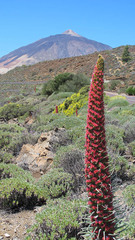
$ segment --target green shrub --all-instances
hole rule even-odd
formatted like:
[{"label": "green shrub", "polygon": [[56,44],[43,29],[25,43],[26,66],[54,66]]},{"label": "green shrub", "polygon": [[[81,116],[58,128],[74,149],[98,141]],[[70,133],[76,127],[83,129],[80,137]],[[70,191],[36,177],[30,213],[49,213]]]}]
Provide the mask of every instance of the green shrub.
[{"label": "green shrub", "polygon": [[135,238],[135,212],[133,212],[130,216],[128,222],[126,223],[127,225],[127,229],[126,227],[125,231],[123,231],[120,235],[121,239],[125,239],[132,240]]},{"label": "green shrub", "polygon": [[[64,127],[66,129],[71,129],[75,126],[80,126],[78,125],[82,124],[83,121],[77,117],[76,116],[72,116],[68,117],[61,113],[62,114],[53,114],[54,116],[48,123],[48,125],[47,123],[45,127],[44,125],[44,130],[47,131],[54,129],[54,126],[59,128]],[[36,130],[38,130],[42,127],[38,126],[40,127]]]},{"label": "green shrub", "polygon": [[0,154],[0,162],[9,163],[12,161],[13,155],[13,154],[3,151],[1,151]]},{"label": "green shrub", "polygon": [[125,108],[120,111],[119,114],[123,116],[127,116],[131,115],[135,116],[135,108],[131,108],[131,107],[127,109],[125,109]]},{"label": "green shrub", "polygon": [[108,152],[109,156],[109,160],[110,170],[112,173],[113,174],[120,177],[124,180],[132,174],[129,174],[130,169],[128,161],[127,161],[123,155],[124,155],[126,148],[126,147],[123,140],[124,136],[124,129],[123,129],[118,126],[117,126],[109,124],[107,125],[106,126],[106,136]]},{"label": "green shrub", "polygon": [[31,106],[27,105],[20,104],[16,103],[8,103],[10,104],[6,104],[2,107],[0,107],[0,119],[7,120],[14,118],[16,118],[21,116],[29,112],[32,108]]},{"label": "green shrub", "polygon": [[44,84],[42,90],[42,94],[45,95],[49,96],[55,91],[55,87],[54,82],[53,80],[49,80],[48,82]]},{"label": "green shrub", "polygon": [[120,81],[116,80],[112,80],[110,84],[110,90],[116,90],[117,87],[120,83]]},{"label": "green shrub", "polygon": [[48,197],[54,198],[58,198],[62,196],[65,196],[72,188],[73,190],[74,185],[72,175],[64,172],[62,168],[54,168],[49,171],[49,172],[42,176],[41,177],[36,184],[38,187],[45,190],[45,192],[47,192]]},{"label": "green shrub", "polygon": [[118,107],[127,106],[129,105],[128,101],[125,99],[126,98],[121,96],[121,97],[116,96],[118,97],[111,97],[107,107],[108,107],[109,110],[110,108],[118,106]]},{"label": "green shrub", "polygon": [[109,151],[108,150],[109,156],[109,163],[110,169],[112,176],[116,176],[119,177],[124,180],[128,178],[132,178],[134,174],[130,171],[130,173],[128,172],[129,170],[129,165],[128,161],[124,157],[117,154],[113,153]]},{"label": "green shrub", "polygon": [[67,152],[63,155],[61,155],[60,164],[59,166],[63,168],[65,172],[67,172],[71,174],[73,179],[74,179],[75,191],[77,191],[82,187],[80,186],[85,186],[84,169],[85,168],[84,163],[84,153],[78,149],[74,149],[71,151]]},{"label": "green shrub", "polygon": [[124,136],[124,129],[120,128],[120,127],[109,124],[106,127],[106,134],[107,146],[110,151],[111,148],[111,151],[120,155],[122,155],[124,153],[125,149],[125,145],[123,140]]},{"label": "green shrub", "polygon": [[125,131],[124,134],[124,141],[128,143],[129,143],[135,140],[135,118],[133,118],[131,119],[124,124],[123,127]]},{"label": "green shrub", "polygon": [[34,180],[31,174],[29,173],[31,172],[26,171],[14,164],[8,164],[0,163],[0,179],[11,178],[22,178],[22,180],[24,180],[28,182],[34,182]]},{"label": "green shrub", "polygon": [[61,92],[57,93],[55,95],[55,93],[48,97],[47,101],[56,101],[57,100],[64,99],[71,96],[73,93],[74,92]]},{"label": "green shrub", "polygon": [[104,101],[105,105],[109,103],[110,99],[110,98],[105,92],[103,96],[104,96]]},{"label": "green shrub", "polygon": [[[89,79],[87,76],[81,73],[76,73],[78,74],[74,74],[73,78],[73,82],[71,86],[71,90],[75,92],[78,92],[82,87],[87,86],[85,87],[89,89],[90,80]],[[83,94],[85,93],[80,93]]]},{"label": "green shrub", "polygon": [[40,188],[36,186],[31,183],[27,182],[18,176],[18,178],[8,178],[1,180],[0,189],[0,204],[1,208],[9,209],[14,210],[18,210],[21,208],[30,209],[34,207],[36,205],[41,205],[45,203],[46,201],[45,191],[41,190]]},{"label": "green shrub", "polygon": [[135,87],[131,86],[126,89],[126,93],[129,95],[135,95]]},{"label": "green shrub", "polygon": [[22,133],[25,129],[26,128],[21,127],[16,124],[8,124],[4,123],[6,124],[1,124],[0,127],[0,148],[5,151],[5,150],[9,150],[9,152],[11,148],[12,150],[11,154],[13,151],[13,145],[15,145],[15,141],[19,142],[18,139]]},{"label": "green shrub", "polygon": [[135,157],[135,141],[134,141],[130,143],[129,144],[128,146],[133,157]]},{"label": "green shrub", "polygon": [[[19,152],[23,144],[30,143],[34,144],[37,140],[38,136],[38,134],[34,133],[30,135],[25,128],[18,125],[19,124],[12,123],[14,124],[9,124],[5,123],[0,125],[0,147],[1,149],[0,158],[7,161],[10,161],[9,157],[13,155],[15,155],[16,156]],[[9,154],[6,154],[7,153]],[[9,155],[10,154],[12,155]]]},{"label": "green shrub", "polygon": [[60,199],[56,201],[49,201],[44,210],[40,213],[36,215],[36,223],[29,231],[29,233],[26,239],[29,240],[35,239],[38,240],[43,240],[41,239],[48,240],[67,240],[65,239],[77,240],[81,239],[81,237],[79,233],[81,229],[83,216],[85,214],[86,210],[86,202],[81,200],[77,200],[71,201],[64,199]]},{"label": "green shrub", "polygon": [[64,83],[68,80],[72,80],[73,78],[73,74],[69,73],[63,73],[65,74],[60,74],[55,77],[54,80],[50,80],[46,83],[43,85],[42,94],[44,95],[48,95],[48,96],[52,94],[53,92],[58,91],[60,85]]},{"label": "green shrub", "polygon": [[130,57],[129,48],[127,44],[124,48],[122,56],[122,60],[124,63],[129,61],[130,59],[131,61],[131,55]]},{"label": "green shrub", "polygon": [[[75,144],[76,147],[82,150],[84,150],[85,140],[85,122],[80,122],[80,124],[72,127],[72,128],[67,131],[67,132],[69,136],[72,140],[72,143]],[[78,117],[79,119],[81,118],[79,117]],[[80,113],[79,114],[80,116]]]},{"label": "green shrub", "polygon": [[128,206],[135,206],[135,184],[134,184],[127,186],[123,193],[123,195],[125,199]]},{"label": "green shrub", "polygon": [[89,84],[89,78],[82,74],[63,73],[56,76],[55,76],[54,80],[50,80],[46,83],[44,85],[42,90],[42,94],[50,96],[52,93],[57,92],[78,92],[80,88],[88,84]]}]

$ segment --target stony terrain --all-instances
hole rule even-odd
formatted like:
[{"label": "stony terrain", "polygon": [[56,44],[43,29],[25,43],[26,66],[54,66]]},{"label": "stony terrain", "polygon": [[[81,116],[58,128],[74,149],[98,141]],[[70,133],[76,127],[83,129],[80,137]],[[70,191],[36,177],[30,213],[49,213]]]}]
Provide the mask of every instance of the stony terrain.
[{"label": "stony terrain", "polygon": [[[81,99],[79,93],[69,92],[64,92],[64,86],[54,93],[49,96],[42,93],[43,84],[37,84],[40,79],[43,82],[54,77],[56,73],[65,72],[71,70],[70,72],[84,72],[86,75],[91,74],[98,52],[90,55],[36,64],[35,66],[23,67],[15,69],[0,77],[3,94],[0,100],[1,104],[0,111],[0,180],[2,184],[0,186],[0,202],[1,206],[0,213],[0,239],[23,240],[28,235],[27,231],[35,222],[39,225],[31,234],[32,240],[36,240],[36,233],[41,232],[42,226],[40,223],[42,216],[46,217],[46,212],[48,213],[47,218],[52,221],[50,229],[52,225],[58,229],[58,222],[57,215],[61,206],[65,201],[69,201],[68,204],[76,199],[80,201],[87,199],[85,191],[84,168],[84,154],[85,132],[87,109],[86,99],[83,105],[79,105],[83,98],[87,98],[87,86],[81,89],[82,94]],[[134,176],[135,170],[134,166],[135,162],[135,97],[119,93],[120,87],[117,92],[118,84],[114,92],[110,92],[109,85],[105,97],[106,136],[114,193],[120,200],[121,205],[120,209],[122,213],[117,215],[124,223],[128,222],[129,226],[128,230],[124,232],[123,240],[133,240],[135,236],[134,227],[134,201],[135,197],[134,192],[135,180]],[[130,52],[132,56],[130,63],[123,64],[120,59],[124,47],[103,52],[106,61],[105,72],[105,83],[116,81],[120,81],[119,86],[125,84],[126,88],[130,84],[134,85],[134,74],[135,64],[134,60],[135,46],[130,46]],[[55,115],[55,107],[61,105],[66,107],[74,107],[69,109],[69,115],[65,114],[64,110]],[[34,205],[31,206],[29,200],[31,196],[31,190],[36,195]],[[70,229],[69,225],[64,218],[61,224],[65,223],[64,229]],[[78,102],[78,115],[75,114],[75,106],[77,100]],[[9,200],[9,206],[4,208],[3,201]],[[14,198],[8,196],[19,196],[18,200],[14,203]],[[54,215],[52,220],[51,209],[51,203],[54,210]],[[49,193],[49,201],[46,193],[46,188]],[[16,192],[12,191],[12,186],[16,188]],[[72,222],[72,218],[69,214],[69,221]],[[46,231],[46,221],[43,225]],[[6,82],[15,84],[5,85]],[[42,202],[40,196],[45,198]],[[39,217],[35,219],[38,213],[40,213]],[[65,206],[60,212],[65,211]],[[13,88],[19,92],[12,91]],[[68,62],[67,68],[64,68]],[[21,192],[24,187],[23,193]]]}]

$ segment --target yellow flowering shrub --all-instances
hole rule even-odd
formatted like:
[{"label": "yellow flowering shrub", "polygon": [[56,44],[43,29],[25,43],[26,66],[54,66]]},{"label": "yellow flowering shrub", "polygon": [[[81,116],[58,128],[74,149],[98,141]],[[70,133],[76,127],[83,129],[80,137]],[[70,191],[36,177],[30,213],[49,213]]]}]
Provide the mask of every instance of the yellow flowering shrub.
[{"label": "yellow flowering shrub", "polygon": [[[81,88],[78,93],[75,93],[66,99],[63,103],[58,106],[58,111],[59,113],[62,112],[66,115],[69,116],[73,115],[76,111],[76,107],[78,110],[82,107],[86,104],[87,104],[88,100],[88,96],[89,86],[84,86],[86,87]],[[55,109],[53,113],[57,112],[55,111]]]}]

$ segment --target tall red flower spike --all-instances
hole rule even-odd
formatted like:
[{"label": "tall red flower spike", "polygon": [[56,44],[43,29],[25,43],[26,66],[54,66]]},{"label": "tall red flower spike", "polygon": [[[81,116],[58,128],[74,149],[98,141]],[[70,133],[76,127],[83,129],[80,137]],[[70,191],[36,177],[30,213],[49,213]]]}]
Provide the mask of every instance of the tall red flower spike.
[{"label": "tall red flower spike", "polygon": [[85,163],[85,175],[88,194],[89,199],[88,203],[90,207],[91,223],[93,235],[93,240],[110,240],[114,239],[115,223],[115,218],[114,214],[112,201],[113,197],[111,189],[111,183],[109,171],[108,156],[106,148],[105,133],[105,129],[104,125],[105,121],[104,113],[103,90],[103,79],[104,61],[101,55],[99,57],[92,76],[92,80],[89,93],[88,108],[87,120],[86,133],[86,143],[85,148],[86,146]]},{"label": "tall red flower spike", "polygon": [[56,104],[56,113],[58,113],[58,106]]}]

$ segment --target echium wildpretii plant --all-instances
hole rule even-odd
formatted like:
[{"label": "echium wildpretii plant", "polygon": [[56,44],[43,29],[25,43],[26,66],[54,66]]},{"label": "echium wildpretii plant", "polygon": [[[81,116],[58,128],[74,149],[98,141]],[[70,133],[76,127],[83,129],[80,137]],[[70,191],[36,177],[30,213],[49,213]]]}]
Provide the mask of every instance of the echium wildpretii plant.
[{"label": "echium wildpretii plant", "polygon": [[105,129],[104,125],[105,121],[104,112],[103,89],[103,81],[104,61],[101,55],[99,57],[92,76],[92,80],[89,93],[88,108],[87,120],[86,133],[86,141],[85,148],[86,146],[85,165],[85,173],[88,196],[89,201],[88,202],[90,208],[91,224],[93,234],[92,235],[92,240],[110,240],[115,239],[114,235],[115,227],[115,219],[112,200],[113,198],[111,187],[111,183],[109,169],[108,157],[106,148],[105,133]]}]

